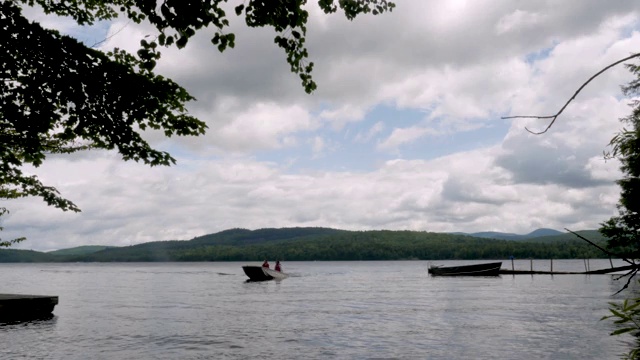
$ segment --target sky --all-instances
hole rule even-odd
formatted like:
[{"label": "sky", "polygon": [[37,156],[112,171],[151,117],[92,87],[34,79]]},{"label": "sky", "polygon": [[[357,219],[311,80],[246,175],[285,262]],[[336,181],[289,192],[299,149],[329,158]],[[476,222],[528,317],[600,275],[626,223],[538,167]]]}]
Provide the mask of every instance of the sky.
[{"label": "sky", "polygon": [[[346,20],[342,14],[324,15],[313,1],[306,6],[310,14],[307,43],[318,89],[311,95],[305,93],[296,75],[291,73],[283,52],[273,44],[274,31],[267,29],[250,29],[230,11],[231,31],[236,34],[236,47],[221,54],[210,42],[214,30],[202,30],[183,50],[165,49],[156,71],[185,87],[197,100],[188,104],[189,113],[208,123],[206,136],[165,138],[161,133],[147,132],[143,135],[155,148],[170,152],[178,161],[173,167],[152,167],[125,161],[115,152],[98,151],[51,156],[38,168],[24,168],[80,206],[82,213],[62,212],[36,198],[2,201],[11,212],[2,218],[3,240],[26,235],[27,239],[13,248],[46,251],[83,245],[125,246],[157,240],[186,240],[232,228],[327,227],[350,230],[409,230],[439,232],[497,231],[524,234],[539,228],[582,230],[595,228],[615,214],[620,191],[615,182],[621,175],[618,162],[604,159],[603,152],[631,109],[619,86],[632,80],[631,74],[621,65],[596,78],[569,106],[545,135],[533,135],[524,129],[543,130],[549,122],[536,119],[501,119],[513,115],[554,115],[592,74],[640,49],[640,2],[626,1],[570,0],[559,1],[401,0],[392,13]],[[146,24],[136,24],[123,18],[81,29],[68,19],[44,15],[37,9],[25,9],[26,16],[90,44],[105,50],[117,47],[136,52],[141,38],[155,32]]]}]

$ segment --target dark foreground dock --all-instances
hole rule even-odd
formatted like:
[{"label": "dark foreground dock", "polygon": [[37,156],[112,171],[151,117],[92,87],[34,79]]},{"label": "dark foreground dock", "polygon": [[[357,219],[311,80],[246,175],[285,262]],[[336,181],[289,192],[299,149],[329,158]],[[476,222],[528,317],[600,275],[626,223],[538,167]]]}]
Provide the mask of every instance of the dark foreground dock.
[{"label": "dark foreground dock", "polygon": [[52,313],[54,308],[58,303],[58,296],[29,295],[7,294],[0,294],[0,320],[24,320],[35,319],[45,317]]}]

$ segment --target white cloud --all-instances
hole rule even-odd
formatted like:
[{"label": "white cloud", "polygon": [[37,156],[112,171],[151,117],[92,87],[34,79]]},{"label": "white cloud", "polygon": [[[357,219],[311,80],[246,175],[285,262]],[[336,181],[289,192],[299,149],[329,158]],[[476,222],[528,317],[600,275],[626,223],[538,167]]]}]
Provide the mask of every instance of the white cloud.
[{"label": "white cloud", "polygon": [[311,141],[311,145],[314,159],[315,158],[320,157],[326,149],[327,145],[323,138],[319,136],[315,136]]},{"label": "white cloud", "polygon": [[319,115],[319,117],[332,123],[332,127],[337,130],[342,129],[346,123],[351,122],[359,121],[363,119],[365,115],[366,111],[363,107],[348,105],[344,105],[339,108],[333,108],[329,110],[323,110]]},{"label": "white cloud", "polygon": [[[33,198],[5,203],[12,213],[4,218],[2,238],[25,235],[30,239],[19,247],[49,249],[88,244],[126,245],[151,240],[182,239],[235,227],[325,226],[348,229],[402,229],[440,231],[501,231],[525,233],[539,227],[583,229],[594,228],[614,212],[620,189],[612,182],[619,176],[618,163],[602,161],[601,152],[620,126],[617,119],[628,114],[627,100],[620,99],[619,85],[631,79],[624,67],[613,68],[590,84],[566,110],[547,134],[534,137],[523,128],[544,129],[546,121],[527,119],[513,120],[505,138],[493,135],[502,115],[545,115],[555,112],[587,78],[603,67],[640,47],[640,6],[634,2],[570,1],[555,2],[507,1],[471,1],[433,2],[416,0],[399,2],[393,13],[347,21],[341,15],[319,16],[316,5],[308,5],[312,15],[307,43],[319,88],[312,96],[304,93],[296,76],[290,73],[283,54],[272,42],[274,34],[268,29],[246,29],[240,20],[232,17],[232,30],[236,32],[236,47],[220,55],[210,42],[210,34],[196,35],[184,50],[166,49],[156,71],[184,85],[199,101],[189,104],[189,111],[207,123],[209,130],[204,137],[167,139],[157,132],[144,133],[152,145],[173,152],[179,163],[172,168],[149,168],[140,164],[122,162],[116,154],[95,151],[71,156],[53,156],[39,169],[29,169],[84,209],[80,214],[62,213]],[[136,51],[141,37],[151,32],[148,26],[114,22],[104,49],[116,46]],[[435,158],[415,152],[405,158],[397,155],[443,135],[464,143],[466,150]],[[73,32],[68,20],[46,17],[47,24]],[[349,161],[377,165],[355,169]],[[353,142],[359,146],[353,155],[346,153]],[[387,112],[382,116],[375,112],[382,108]],[[481,136],[497,139],[487,143]],[[34,19],[45,19],[35,12]]]},{"label": "white cloud", "polygon": [[369,141],[384,130],[385,126],[383,122],[379,121],[369,128],[369,130],[365,132],[367,133],[359,133],[354,137],[354,141],[357,143],[367,142]]},{"label": "white cloud", "polygon": [[496,30],[497,34],[502,34],[507,32],[514,31],[522,30],[523,28],[532,27],[541,23],[544,16],[538,13],[532,12],[524,11],[517,9],[517,10],[500,18],[496,26]]},{"label": "white cloud", "polygon": [[607,160],[602,156],[595,156],[590,158],[589,158],[585,166],[586,170],[589,172],[591,177],[595,179],[607,181],[612,183],[621,178],[623,175],[619,169],[619,161],[616,159],[611,159]]},{"label": "white cloud", "polygon": [[438,132],[428,128],[413,126],[415,127],[402,128],[398,128],[394,129],[389,137],[383,141],[379,142],[377,146],[379,150],[383,150],[396,149],[398,146],[416,141],[427,135],[438,135]]},{"label": "white cloud", "polygon": [[230,151],[252,151],[285,147],[295,145],[297,141],[295,135],[300,132],[313,130],[317,125],[306,110],[299,106],[284,107],[271,103],[259,103],[250,105],[243,111],[233,116],[231,122],[217,129],[212,129],[215,145]]}]

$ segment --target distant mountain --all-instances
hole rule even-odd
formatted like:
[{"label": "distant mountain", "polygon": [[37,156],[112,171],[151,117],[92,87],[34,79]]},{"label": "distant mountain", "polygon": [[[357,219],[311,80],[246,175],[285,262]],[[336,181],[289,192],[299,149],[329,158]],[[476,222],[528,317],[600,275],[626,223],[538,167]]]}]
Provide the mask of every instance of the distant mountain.
[{"label": "distant mountain", "polygon": [[190,242],[199,245],[247,245],[258,244],[268,242],[290,240],[301,240],[339,234],[345,232],[345,230],[317,227],[294,227],[292,228],[266,228],[254,230],[240,229],[232,229],[193,238]]},{"label": "distant mountain", "polygon": [[[452,234],[417,231],[393,231],[387,230],[353,231],[314,227],[301,228],[270,228],[254,230],[232,229],[187,240],[158,241],[123,247],[87,246],[60,250],[48,253],[25,250],[0,249],[0,262],[122,262],[213,261],[261,261],[265,259],[292,261],[379,260],[507,259],[511,256],[518,258],[576,258],[580,259],[602,257],[602,252],[574,235],[548,229],[540,229],[525,235],[490,232],[470,234]],[[595,230],[584,230],[579,235],[603,246],[605,239]]]},{"label": "distant mountain", "polygon": [[90,254],[110,248],[114,248],[116,246],[88,245],[86,246],[82,246],[71,248],[63,249],[47,252],[47,254],[54,255],[62,256],[71,255],[83,255]]},{"label": "distant mountain", "polygon": [[557,230],[545,228],[542,228],[535,230],[528,234],[524,235],[527,238],[531,238],[547,236],[555,236],[559,235],[566,234],[566,232],[562,232]]},{"label": "distant mountain", "polygon": [[[584,240],[580,239],[575,235],[571,233],[567,232],[568,233],[561,233],[557,235],[552,235],[542,236],[534,238],[524,239],[528,241],[533,241],[541,243],[554,243],[572,241],[578,241],[586,243]],[[607,240],[598,230],[581,230],[575,232],[585,238],[593,242],[598,243],[604,244]]]},{"label": "distant mountain", "polygon": [[513,240],[518,239],[526,235],[520,235],[512,233],[492,232],[478,232],[474,233],[456,233],[459,234],[476,237],[485,238],[498,239],[509,240]]},{"label": "distant mountain", "polygon": [[567,234],[553,229],[541,228],[528,233],[523,235],[511,233],[493,232],[487,232],[465,233],[457,233],[460,234],[464,234],[470,236],[483,238],[487,238],[507,240],[527,240],[541,237],[552,236],[557,236]]}]

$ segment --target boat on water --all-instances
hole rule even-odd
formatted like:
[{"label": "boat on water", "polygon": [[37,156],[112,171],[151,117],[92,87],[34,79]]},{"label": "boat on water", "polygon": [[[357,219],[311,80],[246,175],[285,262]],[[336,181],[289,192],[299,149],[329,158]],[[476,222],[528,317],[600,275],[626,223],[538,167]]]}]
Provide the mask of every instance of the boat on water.
[{"label": "boat on water", "polygon": [[32,295],[8,294],[0,294],[0,323],[4,321],[27,320],[50,317],[53,316],[52,313],[59,300],[58,296]]},{"label": "boat on water", "polygon": [[248,265],[242,266],[245,273],[249,278],[250,281],[257,281],[276,280],[280,280],[284,279],[289,276],[285,273],[268,268],[260,266]]},{"label": "boat on water", "polygon": [[498,276],[501,268],[502,262],[494,262],[492,263],[465,265],[453,266],[443,266],[433,265],[428,268],[428,273],[434,276]]}]

